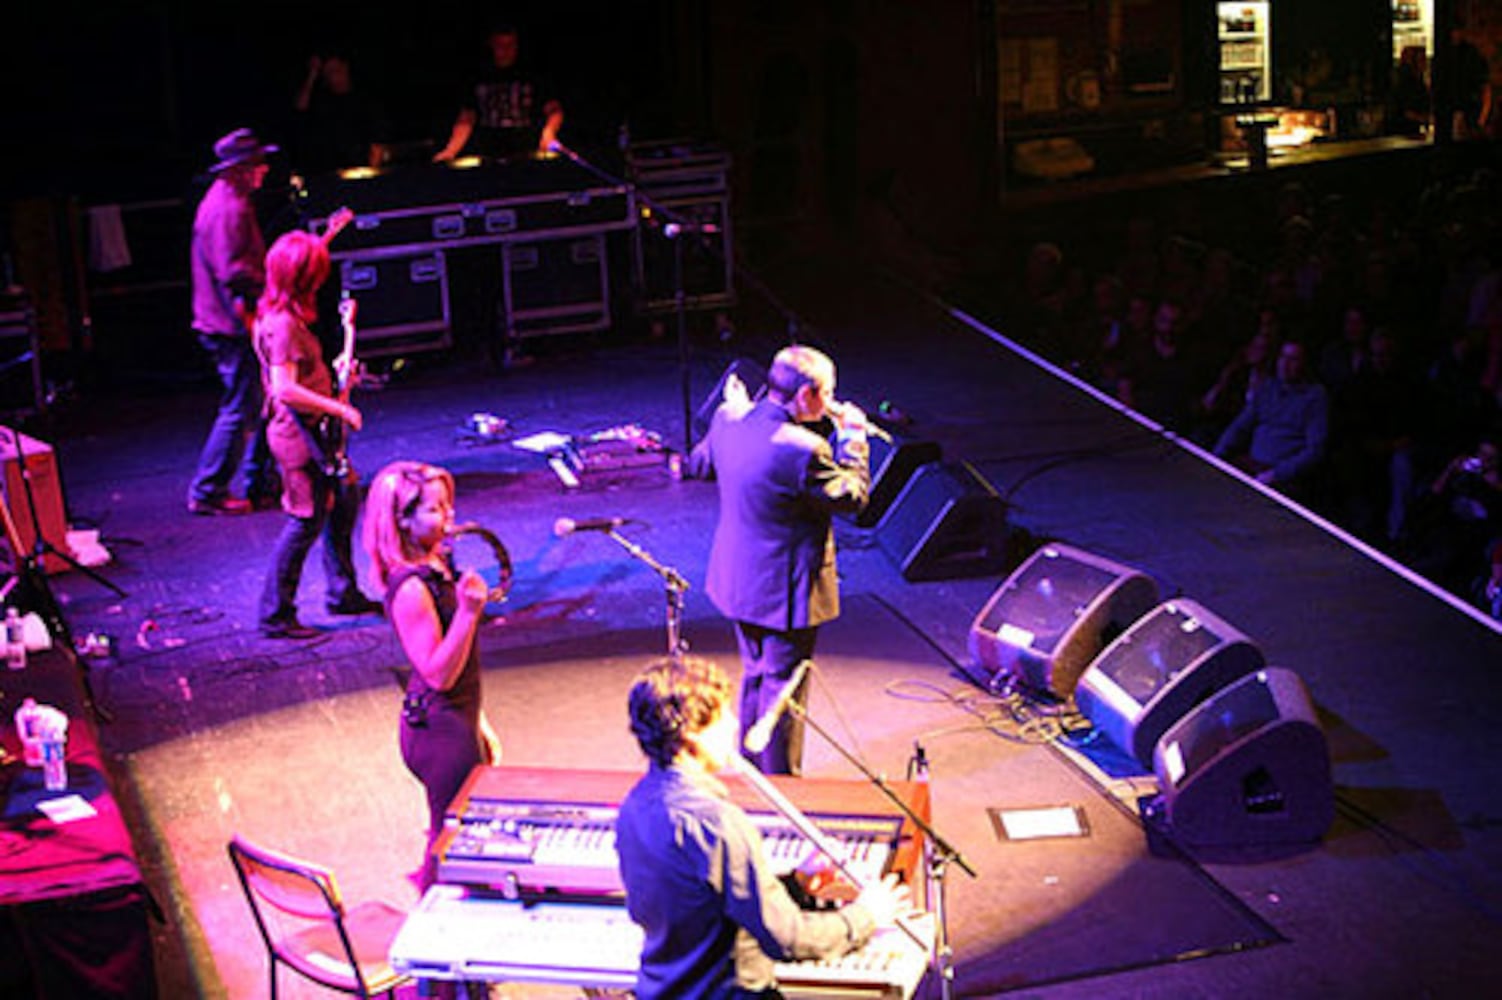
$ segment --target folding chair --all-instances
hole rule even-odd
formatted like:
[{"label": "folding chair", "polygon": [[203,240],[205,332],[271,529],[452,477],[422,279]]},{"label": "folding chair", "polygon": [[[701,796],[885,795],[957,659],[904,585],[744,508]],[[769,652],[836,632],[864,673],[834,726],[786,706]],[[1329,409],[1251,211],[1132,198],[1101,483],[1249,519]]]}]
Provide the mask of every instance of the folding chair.
[{"label": "folding chair", "polygon": [[394,995],[393,991],[409,979],[393,970],[388,961],[389,948],[407,915],[400,909],[380,901],[365,902],[346,910],[333,874],[329,869],[257,846],[237,834],[228,845],[228,851],[270,958],[270,998],[277,998],[278,964],[283,963],[308,979],[325,987],[365,998],[381,994]]}]

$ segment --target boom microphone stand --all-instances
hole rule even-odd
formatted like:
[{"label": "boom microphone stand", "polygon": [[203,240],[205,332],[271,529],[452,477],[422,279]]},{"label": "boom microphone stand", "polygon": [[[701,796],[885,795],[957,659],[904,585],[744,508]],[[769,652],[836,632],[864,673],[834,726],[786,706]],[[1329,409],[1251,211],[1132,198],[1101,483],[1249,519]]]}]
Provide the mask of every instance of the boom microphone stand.
[{"label": "boom microphone stand", "polygon": [[644,563],[661,577],[665,585],[666,609],[667,651],[669,656],[678,661],[688,649],[687,641],[682,637],[681,628],[685,594],[690,588],[688,581],[673,568],[662,564],[638,544],[623,536],[613,528],[604,532],[621,546],[631,555]]},{"label": "boom microphone stand", "polygon": [[[890,786],[885,779],[871,770],[811,717],[805,708],[791,699],[786,707],[789,713],[802,720],[853,766],[878,790],[907,816],[925,837],[926,896],[935,918],[931,960],[939,980],[942,998],[948,1000],[952,995],[954,973],[952,950],[948,939],[944,880],[951,862],[973,878],[977,877],[977,872],[966,860],[961,853],[910,807]],[[916,747],[909,774],[921,780],[927,781],[928,761],[920,743]]]}]

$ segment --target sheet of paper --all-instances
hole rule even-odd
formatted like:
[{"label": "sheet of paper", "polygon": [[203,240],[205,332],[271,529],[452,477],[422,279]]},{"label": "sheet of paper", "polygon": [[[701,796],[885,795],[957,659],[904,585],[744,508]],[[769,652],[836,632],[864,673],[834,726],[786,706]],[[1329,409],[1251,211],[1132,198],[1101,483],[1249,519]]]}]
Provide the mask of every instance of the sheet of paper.
[{"label": "sheet of paper", "polygon": [[59,824],[92,817],[97,815],[97,810],[83,798],[75,793],[54,798],[43,800],[37,803],[37,808],[53,822]]},{"label": "sheet of paper", "polygon": [[995,810],[994,815],[1006,838],[1010,840],[1023,840],[1050,837],[1076,837],[1085,835],[1085,830],[1075,807],[1066,805],[1034,808]]},{"label": "sheet of paper", "polygon": [[513,446],[525,450],[541,454],[557,450],[568,444],[571,440],[571,436],[552,431],[543,431],[512,441]]}]

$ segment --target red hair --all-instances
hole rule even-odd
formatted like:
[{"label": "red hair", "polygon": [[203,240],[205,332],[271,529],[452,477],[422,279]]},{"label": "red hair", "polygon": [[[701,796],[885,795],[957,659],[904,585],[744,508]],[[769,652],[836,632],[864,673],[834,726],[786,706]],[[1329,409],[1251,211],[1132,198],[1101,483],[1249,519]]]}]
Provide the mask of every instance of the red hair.
[{"label": "red hair", "polygon": [[291,312],[307,323],[317,316],[316,294],[329,276],[331,265],[327,247],[322,239],[302,230],[293,230],[278,238],[268,251],[265,260],[266,285],[258,305],[258,311],[263,315],[280,309]]}]

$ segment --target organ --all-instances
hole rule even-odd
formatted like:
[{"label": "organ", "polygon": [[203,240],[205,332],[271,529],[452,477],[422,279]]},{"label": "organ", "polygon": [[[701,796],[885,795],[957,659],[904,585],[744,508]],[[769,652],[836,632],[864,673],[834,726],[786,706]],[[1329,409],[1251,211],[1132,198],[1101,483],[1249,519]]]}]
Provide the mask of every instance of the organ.
[{"label": "organ", "polygon": [[[476,767],[450,807],[443,832],[434,845],[439,880],[409,917],[392,948],[393,965],[419,978],[569,984],[584,987],[629,987],[634,981],[642,934],[626,915],[614,844],[614,822],[618,805],[640,776],[638,772],[520,767]],[[773,784],[817,825],[846,868],[862,881],[896,870],[918,893],[922,848],[921,835],[902,810],[866,781],[773,776]],[[778,976],[785,996],[803,996],[910,997],[925,972],[933,933],[931,918],[923,917],[910,927],[916,934],[885,930],[860,950],[831,961],[779,963]],[[813,847],[740,776],[724,774],[726,788],[761,831],[774,869],[790,872]],[[926,821],[931,810],[926,783],[897,782],[892,791]]]}]

